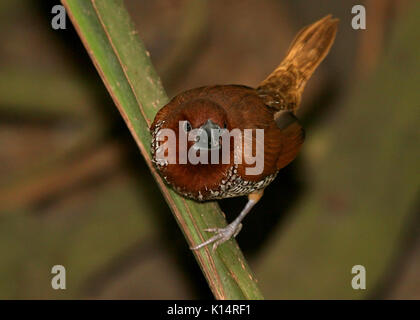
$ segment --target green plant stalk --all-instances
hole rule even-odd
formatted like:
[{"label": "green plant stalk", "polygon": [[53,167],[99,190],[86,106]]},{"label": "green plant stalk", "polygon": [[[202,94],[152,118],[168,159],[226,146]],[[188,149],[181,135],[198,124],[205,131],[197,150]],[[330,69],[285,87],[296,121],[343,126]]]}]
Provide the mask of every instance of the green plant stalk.
[{"label": "green plant stalk", "polygon": [[[132,22],[121,0],[61,0],[93,62],[136,142],[187,240],[190,246],[195,245],[205,240],[210,236],[202,230],[211,227],[222,227],[226,225],[226,221],[216,202],[199,203],[183,198],[167,187],[153,167],[150,156],[150,147],[151,137],[148,128],[159,108],[168,102],[168,98],[153,67],[148,53],[139,38]],[[208,283],[216,299],[263,299],[255,278],[237,244],[235,240],[231,240],[220,246],[214,253],[209,247],[193,252]]]}]

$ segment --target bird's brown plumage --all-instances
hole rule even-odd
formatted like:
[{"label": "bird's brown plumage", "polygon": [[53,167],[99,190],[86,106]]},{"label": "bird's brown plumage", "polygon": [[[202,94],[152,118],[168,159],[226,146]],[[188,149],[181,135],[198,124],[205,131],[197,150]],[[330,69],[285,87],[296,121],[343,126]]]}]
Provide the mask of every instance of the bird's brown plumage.
[{"label": "bird's brown plumage", "polygon": [[[219,85],[196,88],[182,93],[175,97],[158,112],[150,129],[152,134],[152,156],[158,170],[168,184],[174,187],[176,191],[185,196],[201,201],[246,195],[250,195],[248,203],[237,219],[225,228],[213,230],[218,234],[193,249],[198,249],[210,243],[218,244],[237,234],[240,229],[240,222],[262,195],[262,190],[275,178],[278,171],[295,159],[304,139],[304,131],[294,114],[300,103],[302,93],[306,83],[331,48],[335,38],[338,20],[329,15],[300,31],[291,45],[283,61],[256,89],[240,85]],[[156,139],[163,128],[170,128],[178,135],[179,121],[187,121],[190,128],[208,129],[210,125],[217,128],[239,129],[242,134],[245,129],[264,129],[264,142],[257,140],[255,133],[250,140],[243,140],[241,157],[242,163],[233,162],[238,151],[231,142],[230,153],[230,162],[226,164],[193,164],[188,161],[186,164],[161,162],[156,157],[159,147],[163,142]],[[263,170],[258,174],[248,174],[246,170],[256,165],[244,162],[245,143],[258,153],[263,146]],[[188,144],[188,149],[195,145],[191,140]],[[177,159],[179,154],[177,143]]]},{"label": "bird's brown plumage", "polygon": [[[234,151],[231,147],[231,163],[227,164],[167,164],[163,165],[155,161],[160,172],[167,182],[183,195],[199,200],[205,200],[244,195],[265,187],[275,176],[277,172],[295,158],[304,140],[304,132],[298,121],[289,111],[294,112],[300,103],[302,91],[307,81],[328,52],[334,40],[337,27],[337,20],[328,16],[301,30],[292,43],[284,60],[256,89],[239,85],[219,85],[196,88],[179,94],[158,112],[151,127],[153,139],[152,152],[154,156],[160,143],[155,139],[160,129],[169,128],[177,132],[179,121],[188,120],[193,128],[198,128],[209,120],[229,130],[236,129],[264,129],[264,167],[262,173],[255,175],[246,174],[246,168],[256,164],[248,164],[244,161],[240,164],[234,164]],[[251,144],[254,150],[263,144],[257,144],[254,133]],[[188,149],[194,143],[188,142]],[[233,192],[225,192],[230,188]],[[239,184],[247,187],[242,189]]]},{"label": "bird's brown plumage", "polygon": [[[157,114],[151,128],[152,133],[157,125],[161,128],[169,128],[177,132],[179,121],[188,120],[193,128],[197,128],[209,119],[223,127],[226,123],[228,130],[235,129],[264,129],[264,167],[262,173],[257,175],[246,174],[245,168],[255,166],[244,161],[235,168],[237,176],[251,185],[277,173],[277,171],[294,159],[303,141],[303,128],[296,122],[280,129],[275,120],[275,110],[266,106],[255,89],[234,85],[221,85],[216,86],[197,88],[178,95]],[[229,169],[234,165],[233,144],[232,142],[231,159],[231,164],[219,164],[193,165],[188,163],[184,165],[180,164],[169,164],[159,168],[166,181],[177,188],[183,194],[199,200],[215,199],[220,197],[214,195],[220,188],[222,181],[226,180],[229,174]],[[244,195],[244,193],[238,189],[241,192],[229,194],[229,196]],[[252,146],[254,151],[256,147],[255,136],[253,136]]]}]

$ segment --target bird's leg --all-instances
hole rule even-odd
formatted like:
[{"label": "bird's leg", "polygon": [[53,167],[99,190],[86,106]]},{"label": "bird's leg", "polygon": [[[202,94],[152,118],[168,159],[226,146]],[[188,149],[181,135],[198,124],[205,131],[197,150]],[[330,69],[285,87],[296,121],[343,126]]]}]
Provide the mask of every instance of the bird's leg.
[{"label": "bird's leg", "polygon": [[255,192],[248,195],[248,201],[244,208],[235,220],[223,228],[213,228],[205,229],[205,231],[212,232],[216,234],[204,242],[190,249],[197,250],[206,246],[213,243],[213,250],[215,250],[219,245],[232,238],[237,236],[240,231],[242,227],[242,221],[252,208],[261,198],[263,194],[263,190],[259,190]]}]

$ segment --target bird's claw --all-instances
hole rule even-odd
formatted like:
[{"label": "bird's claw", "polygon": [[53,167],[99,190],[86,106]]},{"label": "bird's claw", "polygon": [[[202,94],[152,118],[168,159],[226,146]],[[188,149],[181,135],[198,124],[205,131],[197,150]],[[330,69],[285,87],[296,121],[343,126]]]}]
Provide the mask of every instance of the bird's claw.
[{"label": "bird's claw", "polygon": [[196,246],[191,248],[193,250],[197,250],[202,248],[208,245],[213,243],[212,250],[216,250],[219,245],[231,239],[232,238],[236,237],[242,228],[242,224],[240,223],[238,224],[230,224],[224,228],[212,228],[204,229],[204,231],[209,232],[213,232],[216,234],[215,235],[204,242]]}]

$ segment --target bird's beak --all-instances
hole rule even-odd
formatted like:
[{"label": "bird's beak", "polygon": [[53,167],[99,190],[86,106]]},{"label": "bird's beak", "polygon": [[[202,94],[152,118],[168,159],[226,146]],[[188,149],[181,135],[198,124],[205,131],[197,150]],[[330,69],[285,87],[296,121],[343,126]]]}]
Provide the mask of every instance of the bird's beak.
[{"label": "bird's beak", "polygon": [[220,149],[220,138],[222,131],[219,125],[208,119],[199,129],[197,133],[197,140],[194,145],[195,148],[200,149],[212,150],[215,149]]}]

